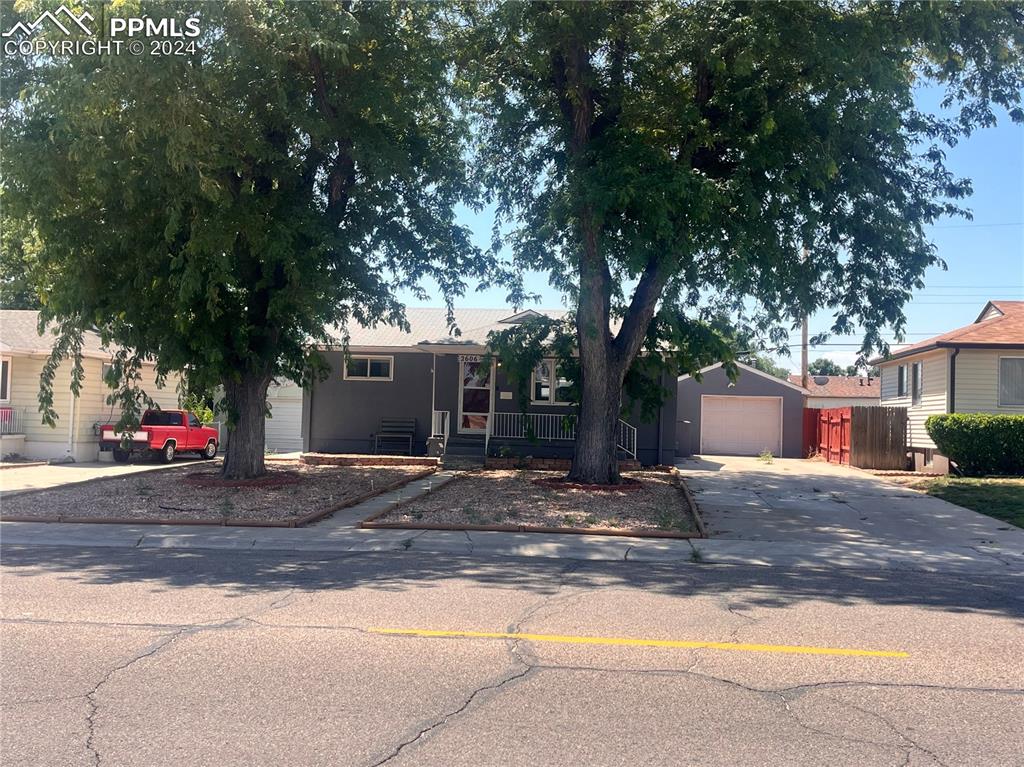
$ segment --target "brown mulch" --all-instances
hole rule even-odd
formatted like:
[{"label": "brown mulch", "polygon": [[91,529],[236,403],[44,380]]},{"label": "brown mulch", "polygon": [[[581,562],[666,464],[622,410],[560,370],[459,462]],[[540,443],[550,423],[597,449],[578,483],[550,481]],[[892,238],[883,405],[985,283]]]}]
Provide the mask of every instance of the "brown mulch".
[{"label": "brown mulch", "polygon": [[303,477],[295,471],[268,469],[263,476],[251,479],[225,479],[216,471],[190,473],[184,479],[185,484],[202,487],[243,488],[275,488],[299,483],[303,481]]},{"label": "brown mulch", "polygon": [[[202,520],[242,520],[252,522],[290,522],[316,511],[328,509],[424,472],[423,466],[365,466],[353,467],[311,466],[295,463],[286,472],[298,480],[290,484],[265,487],[233,487],[220,484],[196,486],[188,481],[190,474],[195,474],[195,465],[137,474],[17,495],[3,499],[0,518],[25,517],[44,519],[120,518],[139,521],[168,520],[187,522]],[[216,475],[216,470],[201,473],[211,477]]]},{"label": "brown mulch", "polygon": [[460,526],[510,525],[524,527],[589,529],[607,531],[633,530],[693,533],[693,524],[684,495],[674,475],[661,471],[643,471],[624,473],[625,477],[639,482],[639,489],[591,490],[575,487],[547,487],[536,480],[563,480],[564,473],[524,470],[485,470],[466,474],[435,491],[400,506],[373,520],[377,523],[430,524]]}]

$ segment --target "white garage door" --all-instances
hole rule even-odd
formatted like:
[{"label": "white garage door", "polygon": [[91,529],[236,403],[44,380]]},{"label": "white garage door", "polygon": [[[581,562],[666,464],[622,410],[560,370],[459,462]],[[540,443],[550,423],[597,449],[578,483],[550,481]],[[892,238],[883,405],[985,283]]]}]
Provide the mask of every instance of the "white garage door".
[{"label": "white garage door", "polygon": [[782,420],[782,397],[715,396],[703,395],[701,406],[701,454],[739,455],[758,455],[767,449],[777,456],[781,454]]},{"label": "white garage door", "polygon": [[301,388],[289,382],[282,385],[272,384],[268,391],[268,401],[272,408],[272,417],[266,419],[266,448],[272,452],[286,452],[301,451],[302,447],[301,419],[302,413],[302,392]]}]

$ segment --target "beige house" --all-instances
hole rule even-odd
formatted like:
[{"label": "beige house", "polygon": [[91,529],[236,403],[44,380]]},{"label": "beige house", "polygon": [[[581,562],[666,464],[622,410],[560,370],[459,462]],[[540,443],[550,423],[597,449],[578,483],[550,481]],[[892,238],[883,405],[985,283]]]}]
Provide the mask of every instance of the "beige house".
[{"label": "beige house", "polygon": [[881,406],[905,406],[908,410],[908,444],[913,455],[915,469],[943,472],[949,468],[946,458],[937,453],[935,445],[928,436],[924,424],[929,415],[948,413],[991,413],[1024,414],[1024,301],[989,301],[974,323],[909,346],[894,353],[888,358],[871,361],[881,368]]},{"label": "beige house", "polygon": [[[65,361],[58,369],[54,383],[54,406],[58,416],[56,428],[45,425],[39,412],[38,395],[42,370],[51,350],[54,339],[50,330],[43,337],[37,332],[38,312],[26,310],[0,310],[0,458],[14,454],[31,459],[89,461],[97,460],[99,428],[102,424],[117,422],[121,411],[105,402],[110,390],[103,380],[103,372],[112,359],[111,352],[103,347],[98,334],[87,331],[83,340],[84,378],[80,395],[71,392],[71,361]],[[154,366],[144,365],[140,385],[162,408],[178,407],[177,378],[171,376],[163,389],[156,386]]]}]

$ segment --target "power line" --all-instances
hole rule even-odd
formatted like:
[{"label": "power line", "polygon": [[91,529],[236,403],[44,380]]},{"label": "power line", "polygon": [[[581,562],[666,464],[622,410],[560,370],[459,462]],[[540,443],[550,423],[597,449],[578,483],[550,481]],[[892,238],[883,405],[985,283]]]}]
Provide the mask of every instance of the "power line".
[{"label": "power line", "polygon": [[972,223],[958,224],[936,225],[930,225],[931,228],[940,229],[969,228],[988,228],[1005,227],[1024,226],[1024,222],[1002,222],[998,223]]}]

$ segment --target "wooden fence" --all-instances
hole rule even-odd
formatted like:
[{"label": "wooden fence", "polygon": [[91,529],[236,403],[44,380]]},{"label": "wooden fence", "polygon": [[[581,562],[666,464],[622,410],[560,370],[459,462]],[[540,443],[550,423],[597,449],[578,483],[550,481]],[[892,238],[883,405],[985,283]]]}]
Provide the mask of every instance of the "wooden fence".
[{"label": "wooden fence", "polygon": [[816,453],[830,462],[863,468],[901,470],[907,467],[907,412],[905,408],[873,406],[824,409],[805,409],[804,414],[804,447],[807,454]]}]

